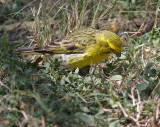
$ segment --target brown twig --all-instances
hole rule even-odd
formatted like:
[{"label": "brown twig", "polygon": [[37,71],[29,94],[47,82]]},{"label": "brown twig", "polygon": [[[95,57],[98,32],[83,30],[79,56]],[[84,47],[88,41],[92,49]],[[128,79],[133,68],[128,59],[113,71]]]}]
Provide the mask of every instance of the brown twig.
[{"label": "brown twig", "polygon": [[137,32],[131,35],[130,37],[133,38],[139,33],[143,30],[144,26],[144,22],[140,27]]}]

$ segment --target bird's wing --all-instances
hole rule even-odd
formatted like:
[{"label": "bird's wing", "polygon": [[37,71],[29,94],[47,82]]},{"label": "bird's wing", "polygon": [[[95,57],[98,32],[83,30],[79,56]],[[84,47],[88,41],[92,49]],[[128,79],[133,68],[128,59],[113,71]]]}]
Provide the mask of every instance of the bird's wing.
[{"label": "bird's wing", "polygon": [[90,48],[92,44],[93,45],[97,43],[96,42],[94,35],[93,37],[95,31],[91,31],[91,30],[86,31],[82,30],[84,31],[80,31],[69,36],[63,37],[52,42],[47,45],[42,47],[43,48],[37,48],[42,50],[44,51],[48,51],[58,54],[68,54],[73,53],[71,54],[80,53],[84,53],[86,49]]},{"label": "bird's wing", "polygon": [[86,45],[82,44],[80,44],[78,37],[76,38],[65,37],[58,39],[52,42],[47,45],[41,47],[35,48],[33,49],[38,52],[43,52],[57,54],[68,54],[73,53],[71,54],[78,53],[83,53],[86,47]]},{"label": "bird's wing", "polygon": [[93,36],[95,31],[91,30],[82,30],[69,36],[63,37],[59,39],[57,39],[44,46],[33,48],[31,48],[17,49],[16,52],[24,53],[29,54],[43,54],[47,53],[52,54],[69,54],[84,53],[86,49],[88,49],[91,45],[96,43],[95,37]]}]

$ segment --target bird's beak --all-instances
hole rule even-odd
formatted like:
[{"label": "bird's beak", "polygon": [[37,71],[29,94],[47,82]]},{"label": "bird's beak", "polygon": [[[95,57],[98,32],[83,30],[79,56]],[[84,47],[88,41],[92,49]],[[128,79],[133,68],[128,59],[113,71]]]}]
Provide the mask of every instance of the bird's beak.
[{"label": "bird's beak", "polygon": [[121,57],[121,52],[115,52],[115,53],[117,57]]}]

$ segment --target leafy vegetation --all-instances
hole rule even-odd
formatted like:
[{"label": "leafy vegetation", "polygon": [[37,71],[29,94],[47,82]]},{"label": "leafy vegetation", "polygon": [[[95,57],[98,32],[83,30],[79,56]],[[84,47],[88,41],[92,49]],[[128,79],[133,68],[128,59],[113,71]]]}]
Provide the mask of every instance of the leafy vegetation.
[{"label": "leafy vegetation", "polygon": [[[142,0],[142,1],[135,0],[123,1],[117,0],[111,1],[95,0],[91,1],[81,0],[57,1],[53,3],[45,1],[37,3],[30,1],[23,3],[15,0],[10,3],[11,8],[2,2],[1,6],[9,10],[0,9],[0,17],[6,18],[0,21],[1,25],[0,28],[0,126],[41,126],[45,127],[56,126],[74,127],[85,126],[107,126],[111,127],[124,126],[160,126],[159,112],[160,108],[160,98],[159,100],[160,91],[160,30],[158,10],[160,6],[160,2],[155,0],[151,1]],[[121,37],[124,43],[124,48],[121,57],[117,59],[113,54],[104,61],[90,67],[89,71],[76,69],[74,70],[69,70],[62,65],[61,57],[55,56],[22,56],[13,53],[14,49],[23,45],[23,43],[13,45],[11,42],[17,37],[16,31],[20,31],[22,36],[23,30],[12,29],[12,32],[1,28],[8,23],[14,23],[15,20],[20,21],[33,20],[35,25],[35,29],[24,30],[28,32],[27,36],[32,37],[32,42],[24,43],[27,45],[35,46],[35,41],[38,46],[43,45],[57,38],[59,38],[74,31],[88,27],[100,29],[108,29],[118,33]],[[48,21],[49,17],[54,20],[54,24]],[[113,18],[119,21],[119,26],[114,22]],[[14,39],[12,37],[14,31]]]}]

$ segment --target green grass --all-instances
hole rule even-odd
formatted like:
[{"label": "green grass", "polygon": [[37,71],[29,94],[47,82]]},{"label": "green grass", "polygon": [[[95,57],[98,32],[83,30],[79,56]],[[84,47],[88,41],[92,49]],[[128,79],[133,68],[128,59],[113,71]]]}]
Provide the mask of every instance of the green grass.
[{"label": "green grass", "polygon": [[[85,126],[105,126],[113,127],[130,125],[131,126],[149,126],[158,125],[160,104],[159,96],[160,94],[160,43],[160,26],[158,26],[158,19],[155,17],[155,23],[150,32],[147,32],[140,36],[136,36],[132,39],[129,34],[124,35],[126,41],[124,41],[124,48],[122,52],[122,56],[118,59],[112,54],[107,60],[103,61],[104,67],[94,65],[90,68],[90,72],[85,74],[78,69],[71,71],[64,67],[60,58],[51,56],[42,58],[46,60],[46,62],[40,66],[39,63],[43,59],[40,57],[35,59],[34,56],[29,60],[25,60],[20,56],[11,52],[22,44],[11,48],[9,41],[9,32],[3,30],[0,34],[0,126],[45,126],[49,127],[56,126],[74,127]],[[132,1],[98,1],[72,0],[67,2],[57,1],[57,3],[47,11],[46,10],[50,3],[42,3],[42,8],[40,5],[40,13],[36,10],[32,9],[34,20],[36,23],[36,28],[31,31],[34,40],[37,41],[37,45],[42,45],[50,41],[68,34],[72,31],[76,31],[80,29],[88,27],[99,28],[100,26],[98,22],[102,20],[107,21],[108,18],[115,17],[121,10],[126,12],[121,15],[127,18],[134,16],[136,17],[136,10],[140,11],[142,14],[145,9],[146,0],[139,3]],[[58,22],[53,29],[51,24],[46,19],[50,16]],[[152,5],[152,9],[156,14],[156,8],[159,8],[158,2],[153,1],[147,5]],[[19,13],[20,18],[24,18]],[[126,27],[120,29],[126,30]]]}]

